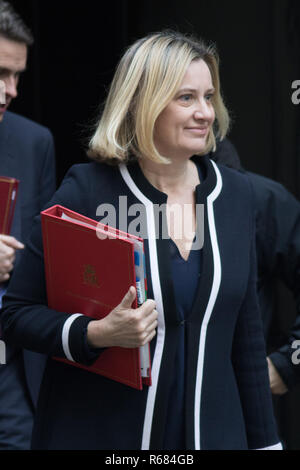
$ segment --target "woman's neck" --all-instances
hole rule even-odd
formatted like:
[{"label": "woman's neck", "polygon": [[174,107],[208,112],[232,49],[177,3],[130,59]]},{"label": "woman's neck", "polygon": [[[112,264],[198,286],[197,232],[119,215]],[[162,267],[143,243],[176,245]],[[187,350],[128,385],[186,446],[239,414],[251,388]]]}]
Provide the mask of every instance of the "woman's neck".
[{"label": "woman's neck", "polygon": [[144,175],[152,185],[160,191],[169,194],[178,191],[194,188],[200,182],[196,166],[191,160],[180,161],[178,162],[173,162],[169,164],[159,164],[147,159],[140,159],[139,163]]}]

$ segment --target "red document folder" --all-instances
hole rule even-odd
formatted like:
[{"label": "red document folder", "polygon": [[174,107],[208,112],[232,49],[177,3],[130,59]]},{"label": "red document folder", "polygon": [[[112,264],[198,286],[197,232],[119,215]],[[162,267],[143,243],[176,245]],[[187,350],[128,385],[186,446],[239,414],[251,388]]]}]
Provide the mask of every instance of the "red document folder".
[{"label": "red document folder", "polygon": [[[143,248],[143,240],[139,238],[100,224],[93,220],[60,206],[56,205],[46,210],[41,213],[43,237],[48,306],[53,309],[71,314],[76,313],[81,313],[96,319],[101,319],[109,313],[120,303],[130,286],[137,286],[137,264],[143,263],[144,270],[144,256],[137,261],[136,247]],[[94,364],[88,367],[63,359],[58,359],[71,365],[82,368],[135,388],[141,390],[144,384],[151,385],[150,349],[148,344],[142,348],[129,349],[116,347],[108,348],[102,352]],[[138,307],[137,300],[132,307]],[[146,281],[142,287],[146,289]]]},{"label": "red document folder", "polygon": [[0,176],[0,234],[10,235],[10,233],[15,207],[18,189],[19,182],[17,179],[8,177]]}]

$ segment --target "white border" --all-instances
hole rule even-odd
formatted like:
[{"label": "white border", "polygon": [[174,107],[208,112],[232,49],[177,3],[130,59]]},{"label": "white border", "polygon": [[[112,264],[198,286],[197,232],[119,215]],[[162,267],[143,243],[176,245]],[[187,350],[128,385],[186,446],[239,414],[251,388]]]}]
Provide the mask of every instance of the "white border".
[{"label": "white border", "polygon": [[195,393],[194,423],[195,445],[195,450],[200,450],[200,422],[201,400],[203,376],[203,368],[205,352],[206,337],[208,324],[217,298],[221,281],[222,272],[220,255],[216,231],[213,205],[215,200],[218,198],[223,186],[221,174],[213,161],[211,161],[215,170],[217,178],[217,183],[215,189],[207,198],[208,220],[210,236],[212,246],[214,265],[214,272],[212,288],[208,304],[205,313],[201,329],[200,336],[197,371]]},{"label": "white border", "polygon": [[69,346],[69,332],[71,327],[73,323],[78,317],[83,316],[82,314],[73,314],[68,318],[64,324],[62,332],[62,344],[65,355],[67,359],[73,362],[75,362],[71,354]]},{"label": "white border", "polygon": [[146,198],[136,185],[130,175],[125,165],[119,165],[120,172],[125,182],[134,195],[145,205],[147,217],[147,228],[149,248],[151,279],[153,288],[154,298],[156,305],[156,309],[158,313],[158,323],[155,352],[152,364],[152,385],[149,389],[148,394],[144,422],[141,450],[149,450],[154,409],[161,362],[164,347],[165,337],[165,327],[164,312],[157,257],[156,236],[154,209],[153,202]]},{"label": "white border", "polygon": [[283,447],[281,443],[279,443],[277,444],[263,448],[259,449],[256,449],[256,451],[260,451],[260,450],[264,451],[268,450],[272,451],[276,451],[283,450]]}]

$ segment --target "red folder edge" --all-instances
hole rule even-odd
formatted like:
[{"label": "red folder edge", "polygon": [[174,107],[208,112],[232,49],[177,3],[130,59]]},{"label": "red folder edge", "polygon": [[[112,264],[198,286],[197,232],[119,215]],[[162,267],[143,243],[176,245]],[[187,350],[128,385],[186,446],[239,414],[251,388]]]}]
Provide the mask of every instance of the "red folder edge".
[{"label": "red folder edge", "polygon": [[[99,374],[142,391],[143,384],[151,386],[151,369],[150,346],[149,349],[149,362],[150,366],[149,377],[142,377],[138,372],[140,369],[140,359],[139,348],[129,349],[113,347],[108,349],[101,354],[98,360],[91,366],[84,366],[80,364],[72,362],[66,359],[54,357],[54,359],[71,365],[83,369]],[[48,224],[56,224],[72,226],[73,229],[76,228],[87,230],[91,233],[91,228],[85,226],[84,223],[92,225],[96,231],[97,227],[108,230],[106,226],[92,219],[86,217],[69,209],[59,205],[55,205],[41,213],[45,264],[45,270],[49,307],[55,309],[55,301],[52,301],[55,289],[52,283],[51,268],[48,237]],[[124,378],[124,375],[116,375],[113,371],[102,373],[96,366],[99,359],[103,360],[108,351],[110,355],[113,350],[115,354],[126,354],[133,365],[133,369],[137,372],[129,379]],[[124,238],[135,239],[143,242],[143,240],[133,235],[121,231],[112,227],[112,231],[116,234],[117,238]],[[78,224],[61,218],[62,212],[78,221]],[[131,250],[132,261],[134,264],[134,252],[132,243]],[[131,284],[136,287],[135,276],[134,274]],[[133,308],[137,308],[137,302],[135,299]],[[85,313],[74,311],[69,314],[75,313]]]},{"label": "red folder edge", "polygon": [[[0,176],[0,194],[1,202],[4,203],[3,218],[0,222],[0,233],[5,235],[9,235],[11,230],[16,202],[19,184],[19,180],[10,177]],[[17,192],[16,193],[14,199],[12,200],[13,191]]]}]

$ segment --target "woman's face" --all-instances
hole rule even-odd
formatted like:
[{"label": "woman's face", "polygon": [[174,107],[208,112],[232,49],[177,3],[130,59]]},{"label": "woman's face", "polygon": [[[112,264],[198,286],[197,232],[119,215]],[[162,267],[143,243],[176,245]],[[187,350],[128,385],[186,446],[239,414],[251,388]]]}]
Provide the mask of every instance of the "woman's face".
[{"label": "woman's face", "polygon": [[180,158],[190,158],[191,156],[204,150],[210,130],[215,118],[215,114],[212,102],[212,97],[214,93],[214,89],[210,71],[206,63],[200,59],[192,62],[188,68],[178,91],[172,100],[159,116],[155,124],[154,135],[154,141],[157,149],[160,154],[173,160]]}]

